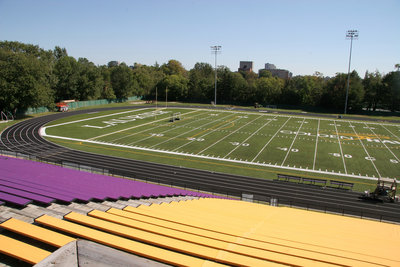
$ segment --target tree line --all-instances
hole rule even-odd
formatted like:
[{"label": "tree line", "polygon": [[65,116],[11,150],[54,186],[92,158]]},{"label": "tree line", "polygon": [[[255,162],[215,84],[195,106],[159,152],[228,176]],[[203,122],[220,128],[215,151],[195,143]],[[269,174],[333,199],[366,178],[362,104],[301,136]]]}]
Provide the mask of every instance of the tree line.
[{"label": "tree line", "polygon": [[[214,69],[209,63],[196,63],[192,69],[186,70],[179,61],[171,60],[164,64],[149,66],[136,63],[132,66],[112,61],[105,65],[97,66],[84,57],[76,59],[68,55],[65,48],[56,47],[52,50],[45,50],[35,45],[4,41],[0,45],[0,110],[15,112],[45,106],[53,110],[57,101],[72,99],[80,101],[102,99],[125,99],[131,96],[141,96],[145,99],[154,100],[157,94],[157,100],[180,101],[208,103],[214,100]],[[252,105],[256,103],[263,105],[283,105],[314,108],[323,108],[343,112],[346,94],[347,74],[337,73],[335,77],[329,78],[317,72],[313,75],[296,76],[288,80],[275,77],[267,70],[262,70],[257,74],[253,72],[234,72],[224,66],[217,68],[217,104]],[[394,111],[400,111],[400,75],[398,63],[397,70],[384,75],[379,72],[366,72],[362,79],[356,71],[350,73],[348,103],[349,111],[354,113],[363,109],[372,110],[382,109]]]}]

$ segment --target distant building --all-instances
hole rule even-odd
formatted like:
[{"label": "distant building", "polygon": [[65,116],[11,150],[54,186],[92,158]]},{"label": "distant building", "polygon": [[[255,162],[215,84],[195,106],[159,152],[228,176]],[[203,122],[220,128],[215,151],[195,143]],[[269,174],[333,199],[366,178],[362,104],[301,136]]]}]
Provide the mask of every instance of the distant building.
[{"label": "distant building", "polygon": [[276,68],[276,66],[275,65],[270,63],[266,63],[265,66],[265,70],[277,69]]},{"label": "distant building", "polygon": [[249,72],[253,71],[253,62],[251,61],[240,61],[240,65],[238,71],[249,71]]},{"label": "distant building", "polygon": [[264,70],[268,70],[267,71],[271,72],[272,76],[274,77],[278,77],[286,80],[292,78],[292,73],[287,70],[283,69],[277,69],[275,65],[274,64],[266,63],[265,66],[265,68],[258,71]]}]

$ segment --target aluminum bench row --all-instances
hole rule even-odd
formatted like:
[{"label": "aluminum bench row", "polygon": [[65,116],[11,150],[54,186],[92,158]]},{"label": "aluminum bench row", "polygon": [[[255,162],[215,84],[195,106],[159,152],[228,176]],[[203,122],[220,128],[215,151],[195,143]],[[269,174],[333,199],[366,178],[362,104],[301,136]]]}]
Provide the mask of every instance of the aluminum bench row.
[{"label": "aluminum bench row", "polygon": [[344,189],[352,189],[354,185],[354,183],[345,182],[341,181],[333,180],[320,179],[303,177],[298,176],[294,176],[281,174],[277,174],[277,180],[289,182],[294,181],[298,183],[305,183],[309,184],[327,186],[328,181],[330,185],[333,186]]}]

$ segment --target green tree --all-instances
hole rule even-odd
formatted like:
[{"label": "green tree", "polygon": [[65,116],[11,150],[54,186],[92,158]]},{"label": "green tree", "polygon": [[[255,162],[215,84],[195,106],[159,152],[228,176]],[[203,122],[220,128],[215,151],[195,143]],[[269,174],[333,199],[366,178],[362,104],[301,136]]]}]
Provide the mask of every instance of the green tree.
[{"label": "green tree", "polygon": [[374,112],[382,101],[382,91],[383,87],[382,80],[382,75],[377,71],[374,73],[370,73],[367,71],[363,80],[363,84],[365,92],[364,98],[364,102],[367,109],[372,109]]},{"label": "green tree", "polygon": [[57,83],[55,87],[55,95],[57,101],[64,100],[73,99],[78,100],[80,99],[79,84],[78,86],[79,76],[78,62],[72,57],[68,56],[64,56],[59,58],[56,63],[54,68],[54,72],[57,78]]},{"label": "green tree", "polygon": [[135,63],[133,71],[133,78],[135,82],[135,94],[138,95],[144,96],[147,98],[151,99],[155,98],[155,89],[157,85],[166,75],[161,71],[159,67],[155,66],[150,66],[142,65]]},{"label": "green tree", "polygon": [[292,92],[296,101],[295,105],[310,106],[308,107],[315,106],[319,106],[320,102],[323,92],[325,83],[324,78],[320,75],[315,75],[311,76],[298,76],[294,77],[287,82],[286,87],[286,92]]},{"label": "green tree", "polygon": [[189,82],[188,95],[188,99],[194,101],[209,101],[213,99],[214,91],[214,71],[211,65],[207,63],[196,63],[193,69],[189,70]]},{"label": "green tree", "polygon": [[100,66],[99,69],[100,72],[102,77],[103,82],[102,85],[101,94],[100,98],[102,99],[106,99],[111,100],[116,98],[114,91],[111,84],[111,69],[106,66]]},{"label": "green tree", "polygon": [[247,102],[249,97],[248,94],[248,84],[241,74],[237,72],[233,73],[228,68],[224,67],[218,69],[218,80],[217,99],[217,103],[225,103],[234,104],[251,103]]},{"label": "green tree", "polygon": [[384,76],[383,81],[382,79],[383,86],[382,88],[384,92],[382,94],[384,97],[384,107],[394,112],[395,111],[399,111],[400,109],[400,71],[395,71],[397,72],[391,72]]},{"label": "green tree", "polygon": [[174,74],[172,75],[168,75],[163,78],[163,80],[161,80],[157,86],[158,87],[159,97],[165,99],[167,93],[167,100],[170,101],[178,101],[185,100],[187,97],[189,80],[181,75]]},{"label": "green tree", "polygon": [[39,49],[34,46],[21,44],[16,42],[6,42],[6,45],[2,42],[0,45],[0,108],[4,111],[12,111],[15,115],[18,110],[24,110],[30,107],[35,108],[43,106],[52,106],[53,101],[53,97],[50,83],[51,69],[49,65],[49,53]]},{"label": "green tree", "polygon": [[77,64],[79,75],[77,83],[79,95],[79,100],[94,100],[100,97],[103,84],[102,76],[99,69],[91,62],[85,58],[78,58]]},{"label": "green tree", "polygon": [[260,77],[256,82],[256,97],[254,102],[265,104],[276,104],[280,97],[281,96],[282,90],[285,84],[284,80],[276,77],[269,77],[271,78],[264,77]]},{"label": "green tree", "polygon": [[167,75],[181,75],[185,77],[187,77],[187,72],[186,70],[180,62],[176,60],[169,60],[168,63],[164,64],[161,66],[161,70]]},{"label": "green tree", "polygon": [[260,78],[264,77],[266,78],[270,78],[272,77],[272,73],[270,71],[263,69],[262,68],[259,72],[259,73],[258,77]]},{"label": "green tree", "polygon": [[110,78],[112,86],[112,87],[117,98],[124,99],[126,99],[134,94],[134,90],[135,84],[132,71],[125,63],[121,63],[120,65],[113,67],[112,66]]},{"label": "green tree", "polygon": [[[347,74],[342,73],[338,73],[335,77],[328,81],[323,97],[322,102],[323,106],[333,108],[337,110],[341,110],[344,109],[345,103],[346,94],[347,86]],[[353,112],[361,109],[363,105],[364,95],[364,90],[361,79],[356,71],[353,71],[350,75],[350,83],[348,97],[348,110]]]}]

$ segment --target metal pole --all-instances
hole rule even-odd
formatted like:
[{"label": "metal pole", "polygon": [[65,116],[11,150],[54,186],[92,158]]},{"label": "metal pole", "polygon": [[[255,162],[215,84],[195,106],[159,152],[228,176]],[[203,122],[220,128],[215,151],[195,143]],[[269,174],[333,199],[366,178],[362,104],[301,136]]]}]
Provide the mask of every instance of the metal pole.
[{"label": "metal pole", "polygon": [[215,96],[214,105],[217,105],[217,52],[215,52]]},{"label": "metal pole", "polygon": [[218,104],[217,103],[217,53],[220,53],[221,47],[222,46],[211,46],[211,49],[212,51],[215,55],[215,92],[214,105]]},{"label": "metal pole", "polygon": [[349,37],[351,41],[350,48],[349,60],[348,71],[347,84],[346,93],[345,106],[344,110],[344,114],[347,114],[348,96],[349,90],[350,75],[350,71],[352,52],[352,46],[353,38],[358,38],[358,30],[348,30],[346,36],[348,39]]}]

